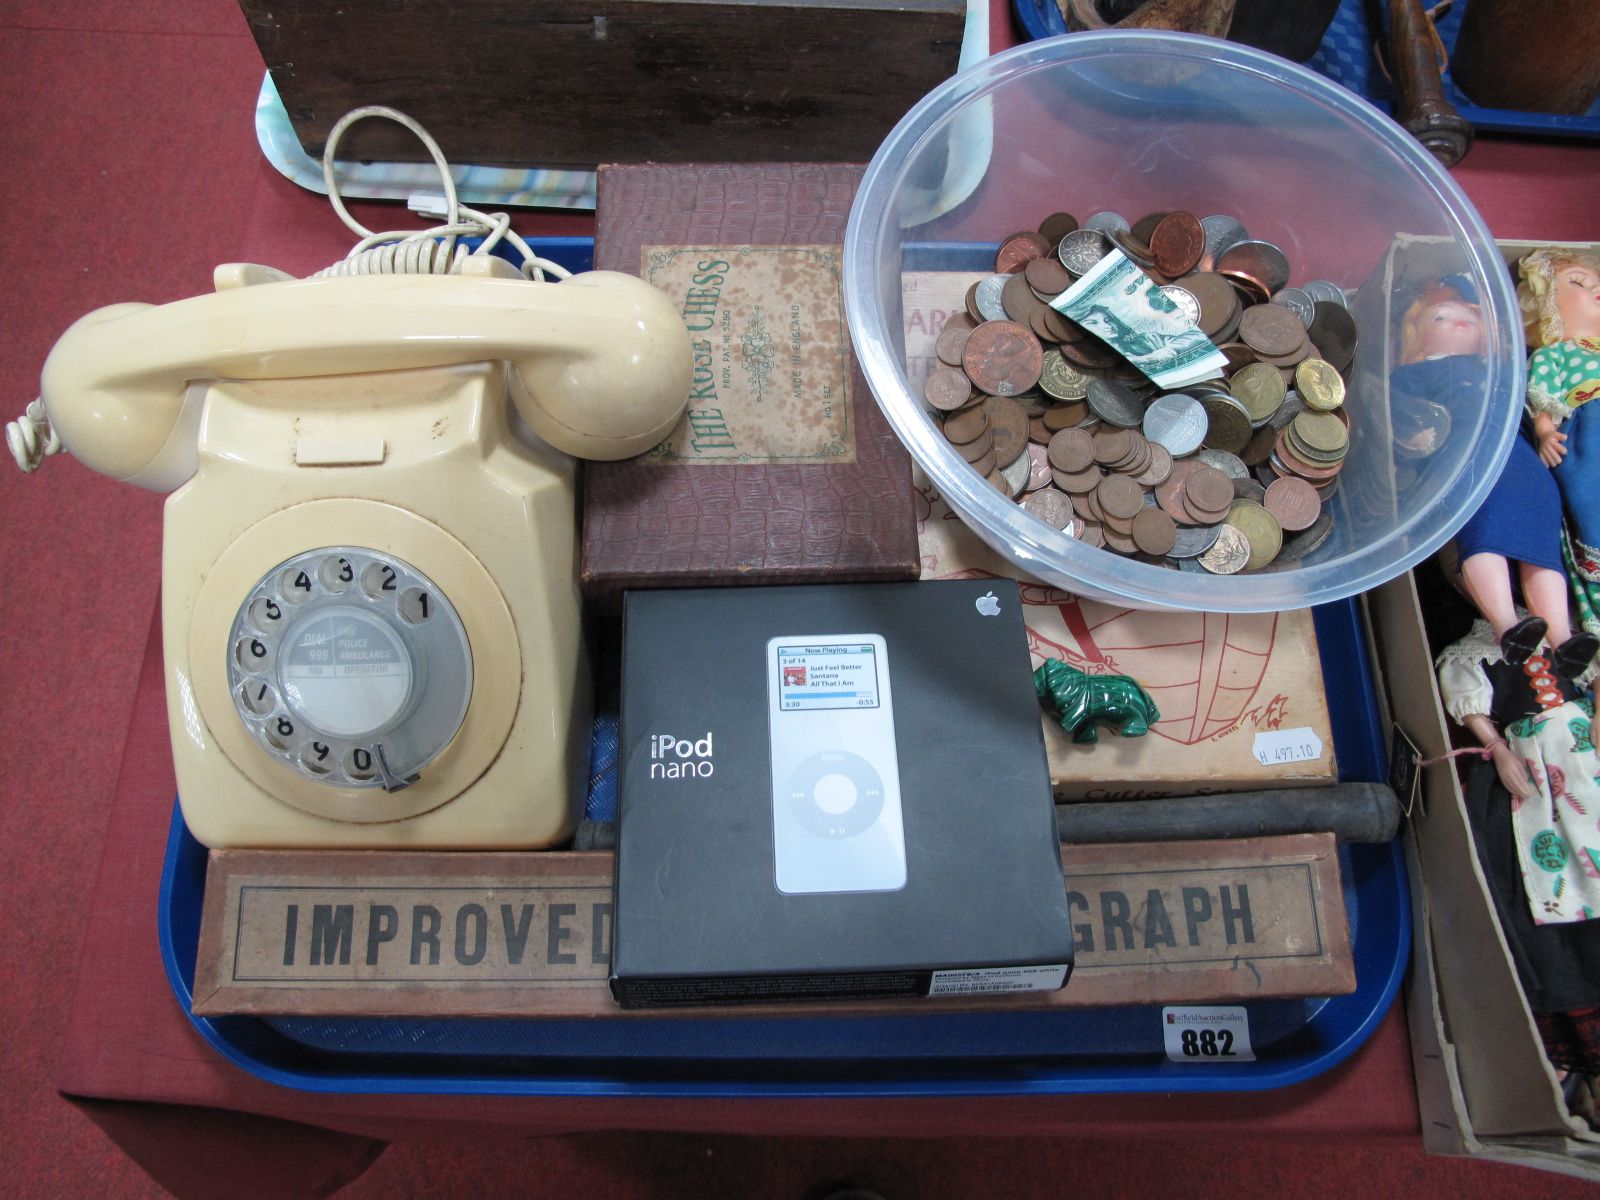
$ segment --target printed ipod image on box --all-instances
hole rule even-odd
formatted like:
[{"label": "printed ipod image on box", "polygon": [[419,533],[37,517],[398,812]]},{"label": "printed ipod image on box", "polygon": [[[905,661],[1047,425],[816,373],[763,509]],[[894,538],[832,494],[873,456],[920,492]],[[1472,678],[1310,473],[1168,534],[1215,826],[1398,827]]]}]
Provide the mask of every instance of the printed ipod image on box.
[{"label": "printed ipod image on box", "polygon": [[1071,931],[1048,771],[1017,588],[1010,580],[629,592],[625,601],[613,992],[625,1007],[1044,990],[1062,987],[1071,966]]}]

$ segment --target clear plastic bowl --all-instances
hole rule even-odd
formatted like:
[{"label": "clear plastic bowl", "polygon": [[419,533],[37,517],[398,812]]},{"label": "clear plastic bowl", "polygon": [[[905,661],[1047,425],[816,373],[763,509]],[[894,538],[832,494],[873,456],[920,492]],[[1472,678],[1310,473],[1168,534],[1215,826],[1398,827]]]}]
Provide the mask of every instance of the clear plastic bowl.
[{"label": "clear plastic bowl", "polygon": [[[933,486],[981,538],[1030,576],[1083,595],[1134,607],[1240,612],[1284,610],[1329,602],[1375,587],[1435,552],[1482,502],[1504,465],[1519,417],[1526,358],[1510,274],[1482,220],[1449,176],[1413,138],[1368,103],[1308,70],[1247,47],[1177,33],[1076,33],[1030,43],[994,56],[940,85],[898,123],[867,169],[846,229],[843,287],[849,325],[866,379],[890,422]],[[1292,263],[1291,285],[1326,278],[1346,289],[1361,334],[1346,407],[1352,421],[1350,455],[1333,501],[1334,531],[1323,545],[1293,568],[1230,577],[1177,572],[1088,546],[1042,523],[980,478],[944,440],[907,374],[903,275],[952,265],[980,275],[983,249],[1061,209],[1083,217],[1107,209],[1134,221],[1147,212],[1175,210],[1235,215],[1255,237],[1279,244]],[[1421,281],[1461,274],[1477,289],[1486,326],[1487,366],[1482,403],[1448,410],[1449,431],[1432,455],[1418,459],[1395,445],[1387,380],[1398,359],[1398,319]]]}]

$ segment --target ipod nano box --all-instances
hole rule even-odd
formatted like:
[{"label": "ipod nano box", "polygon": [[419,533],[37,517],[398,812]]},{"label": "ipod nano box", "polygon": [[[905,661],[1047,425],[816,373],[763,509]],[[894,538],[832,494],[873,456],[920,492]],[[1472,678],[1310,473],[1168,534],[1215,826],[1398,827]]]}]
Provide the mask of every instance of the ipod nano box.
[{"label": "ipod nano box", "polygon": [[1072,941],[1048,769],[1017,586],[1013,581],[989,580],[628,592],[624,608],[620,772],[612,992],[624,1007],[1056,990],[1071,966]]}]

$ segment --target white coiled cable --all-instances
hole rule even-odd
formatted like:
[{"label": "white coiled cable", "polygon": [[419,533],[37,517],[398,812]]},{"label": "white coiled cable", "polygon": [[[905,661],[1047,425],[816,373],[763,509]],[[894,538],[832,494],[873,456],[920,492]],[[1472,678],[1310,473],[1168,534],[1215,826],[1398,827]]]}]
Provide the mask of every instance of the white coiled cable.
[{"label": "white coiled cable", "polygon": [[[504,240],[522,255],[521,271],[528,279],[544,282],[546,272],[564,280],[571,272],[536,254],[521,237],[511,230],[509,214],[480,212],[459,203],[451,170],[436,141],[418,122],[398,110],[384,106],[365,106],[345,114],[329,132],[322,159],[323,176],[329,199],[342,222],[362,238],[344,259],[316,273],[316,277],[376,274],[455,274],[468,255],[487,255]],[[413,211],[442,218],[443,224],[426,229],[373,232],[354,219],[345,206],[334,173],[334,155],[338,142],[351,125],[370,116],[394,120],[415,134],[424,144],[439,171],[444,189],[443,197],[412,196],[409,206]],[[457,241],[462,237],[483,237],[483,242],[471,252]]]},{"label": "white coiled cable", "polygon": [[28,405],[25,414],[5,425],[6,442],[17,465],[24,473],[31,473],[37,469],[45,457],[58,453],[62,450],[60,439],[51,426],[40,400],[36,399]]}]

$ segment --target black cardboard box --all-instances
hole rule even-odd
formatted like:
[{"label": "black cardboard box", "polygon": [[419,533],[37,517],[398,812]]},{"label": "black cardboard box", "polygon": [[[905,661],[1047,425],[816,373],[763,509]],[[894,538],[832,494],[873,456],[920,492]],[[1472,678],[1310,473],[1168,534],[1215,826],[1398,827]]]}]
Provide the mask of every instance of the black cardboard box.
[{"label": "black cardboard box", "polygon": [[616,919],[611,988],[624,1006],[1042,990],[1062,987],[1071,964],[1071,931],[1048,773],[1017,589],[1012,581],[987,581],[629,592],[625,604]]}]

